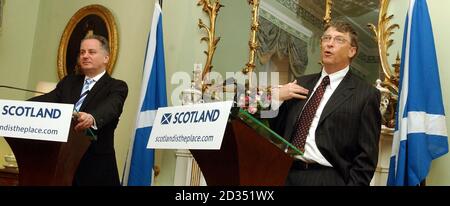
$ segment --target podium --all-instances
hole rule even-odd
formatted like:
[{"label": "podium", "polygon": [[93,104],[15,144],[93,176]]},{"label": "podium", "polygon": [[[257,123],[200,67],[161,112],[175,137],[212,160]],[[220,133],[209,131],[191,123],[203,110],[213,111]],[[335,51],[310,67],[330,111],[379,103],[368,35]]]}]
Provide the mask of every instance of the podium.
[{"label": "podium", "polygon": [[78,133],[73,130],[73,125],[71,125],[68,140],[67,142],[59,142],[35,140],[28,139],[12,138],[4,137],[10,146],[17,160],[19,171],[19,186],[71,186],[77,168],[81,159],[87,150],[91,142],[90,138],[81,133]]},{"label": "podium", "polygon": [[208,186],[280,186],[285,184],[285,180],[292,164],[293,158],[283,151],[286,147],[298,154],[299,150],[268,128],[263,126],[263,124],[241,109],[235,116],[228,121],[224,136],[220,150],[189,150],[198,164],[204,176]]}]

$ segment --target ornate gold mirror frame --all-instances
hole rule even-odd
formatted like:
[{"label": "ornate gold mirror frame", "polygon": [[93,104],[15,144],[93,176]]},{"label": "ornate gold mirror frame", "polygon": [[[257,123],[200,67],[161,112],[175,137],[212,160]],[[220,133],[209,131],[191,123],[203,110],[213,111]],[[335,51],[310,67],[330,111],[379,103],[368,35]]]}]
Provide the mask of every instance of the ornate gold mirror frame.
[{"label": "ornate gold mirror frame", "polygon": [[398,93],[398,86],[399,74],[398,67],[396,67],[397,63],[399,66],[399,58],[397,54],[397,61],[395,65],[394,63],[395,71],[390,67],[388,61],[387,56],[389,56],[388,49],[392,46],[393,40],[389,37],[394,33],[393,30],[400,28],[398,24],[389,25],[390,21],[394,15],[387,15],[387,11],[390,1],[391,0],[380,0],[380,10],[379,15],[378,28],[372,24],[367,25],[371,28],[375,35],[376,40],[378,43],[379,52],[381,64],[382,69],[385,77],[384,84],[392,89]]},{"label": "ornate gold mirror frame", "polygon": [[[383,73],[385,77],[381,85],[386,89],[390,91],[390,108],[395,109],[394,104],[396,101],[396,96],[398,93],[398,87],[399,69],[400,61],[398,57],[393,70],[389,65],[387,57],[389,55],[387,51],[394,41],[390,37],[393,33],[394,29],[399,28],[398,24],[390,25],[388,24],[393,17],[393,15],[386,15],[390,0],[380,0],[380,10],[379,14],[378,27],[377,27],[370,23],[369,26],[375,34],[375,39],[378,44],[379,54]],[[220,38],[215,36],[215,24],[218,13],[221,7],[220,0],[215,0],[213,4],[210,0],[199,0],[198,5],[203,7],[203,11],[208,14],[210,22],[209,27],[199,18],[199,27],[207,31],[208,35],[200,40],[208,43],[208,50],[204,52],[207,56],[207,60],[202,72],[202,79],[211,71],[213,66],[211,64],[214,53]],[[258,21],[260,0],[247,0],[252,12],[251,27],[249,45],[249,61],[242,70],[243,74],[248,74],[249,85],[252,85],[251,82],[252,75],[250,74],[255,70],[256,53],[259,46],[257,38],[257,34],[259,27],[259,19]],[[332,12],[333,0],[325,0],[325,14],[323,18],[325,24],[332,20]],[[205,86],[202,81],[202,88],[204,92],[207,85]],[[389,120],[393,120],[393,111]]]},{"label": "ornate gold mirror frame", "polygon": [[69,73],[74,73],[77,69],[78,54],[81,40],[88,34],[94,34],[101,35],[108,39],[110,50],[110,59],[106,69],[107,73],[111,75],[117,58],[118,48],[118,38],[117,27],[113,15],[106,7],[99,5],[89,5],[78,10],[72,17],[68,23],[62,35],[58,51],[57,66],[59,79],[61,79]]},{"label": "ornate gold mirror frame", "polygon": [[[208,86],[203,83],[206,75],[211,71],[213,67],[211,64],[213,56],[220,38],[215,36],[215,25],[217,16],[220,8],[224,6],[220,4],[220,0],[215,0],[213,4],[210,0],[199,0],[197,6],[203,6],[203,11],[208,14],[210,24],[207,26],[200,18],[198,25],[200,29],[204,29],[208,34],[200,40],[208,43],[208,50],[203,52],[207,55],[207,59],[201,75],[202,84],[202,91],[204,92]],[[248,84],[251,85],[252,79],[252,75],[251,74],[256,67],[255,63],[256,59],[256,53],[259,46],[257,38],[257,34],[259,27],[259,20],[258,22],[260,0],[247,0],[252,9],[251,30],[249,43],[249,61],[242,70],[242,73],[248,74]]]},{"label": "ornate gold mirror frame", "polygon": [[[259,14],[259,10],[260,0],[248,0],[249,5],[251,6],[252,14],[251,27],[251,31],[249,43],[249,61],[246,65],[242,72],[245,74],[252,73],[256,66],[255,63],[256,57],[256,53],[259,46],[257,38],[257,34],[259,27],[259,22],[258,18]],[[251,76],[253,75],[249,75],[249,82],[251,82]]]},{"label": "ornate gold mirror frame", "polygon": [[207,36],[201,38],[202,43],[204,40],[208,45],[208,49],[203,52],[207,55],[207,59],[205,64],[201,75],[201,79],[202,83],[201,82],[202,91],[205,91],[207,86],[206,84],[202,84],[207,74],[210,73],[213,67],[212,64],[213,57],[217,47],[218,42],[220,41],[220,37],[216,37],[215,31],[216,25],[216,21],[218,13],[223,5],[220,4],[220,0],[215,0],[213,3],[209,0],[200,0],[197,4],[198,6],[202,6],[203,11],[208,14],[209,20],[209,26],[207,25],[200,19],[198,25],[200,29],[204,29],[207,33]]},{"label": "ornate gold mirror frame", "polygon": [[[378,45],[379,56],[384,77],[384,81],[380,82],[377,82],[377,88],[381,91],[382,95],[380,109],[383,115],[383,126],[385,126],[384,132],[392,133],[392,128],[395,128],[395,112],[398,96],[399,73],[400,61],[399,54],[397,54],[396,62],[391,65],[395,68],[393,70],[390,66],[387,58],[389,55],[388,50],[392,45],[394,41],[390,38],[394,31],[392,30],[400,28],[398,24],[389,25],[394,15],[387,15],[387,12],[390,0],[379,0],[380,10],[378,20],[378,27],[372,24],[368,24],[368,27],[374,32],[375,36],[374,38]],[[326,8],[324,20],[324,23],[331,21],[331,12],[333,1],[331,0],[326,0]]]},{"label": "ornate gold mirror frame", "polygon": [[381,67],[384,75],[384,81],[377,82],[377,87],[382,93],[380,108],[383,116],[383,126],[387,129],[383,129],[384,132],[393,133],[393,129],[395,126],[395,111],[397,103],[398,97],[399,73],[400,61],[399,54],[397,54],[396,63],[391,65],[395,68],[393,70],[388,63],[388,55],[389,57],[388,49],[392,46],[393,40],[389,37],[394,33],[393,29],[398,29],[400,28],[398,24],[394,24],[390,25],[390,21],[394,15],[387,15],[388,5],[389,7],[390,0],[380,0],[380,7],[378,23],[378,27],[372,24],[367,24],[371,28],[375,35],[376,40],[378,44],[379,55],[381,63]]},{"label": "ornate gold mirror frame", "polygon": [[[251,74],[254,70],[256,66],[255,64],[256,58],[256,54],[259,47],[258,38],[257,40],[257,35],[259,28],[259,12],[260,0],[248,0],[248,2],[251,7],[252,15],[251,26],[251,30],[249,44],[249,60],[245,67],[244,67],[242,71],[244,74],[248,74],[248,80],[250,86],[252,81],[252,76]],[[331,12],[332,4],[333,4],[332,0],[325,0],[326,2],[325,15],[323,19],[324,23],[328,23],[331,19]],[[270,91],[270,87],[268,91],[269,93]],[[259,88],[262,89],[264,88]]]},{"label": "ornate gold mirror frame", "polygon": [[[249,43],[249,60],[245,67],[243,68],[242,72],[248,76],[248,83],[249,87],[250,87],[254,84],[252,84],[252,79],[253,75],[252,74],[256,66],[255,62],[256,60],[256,53],[259,47],[258,38],[257,40],[257,35],[259,28],[259,10],[260,0],[248,0],[248,2],[251,7],[252,14],[251,25],[250,39],[248,45]],[[252,90],[253,88],[247,88],[249,93]]]},{"label": "ornate gold mirror frame", "polygon": [[[198,25],[200,29],[204,29],[207,33],[207,36],[201,38],[201,41],[205,41],[208,45],[207,50],[203,52],[207,55],[207,59],[203,69],[201,77],[202,83],[201,82],[203,92],[205,91],[208,85],[204,85],[203,81],[207,74],[211,71],[213,67],[211,63],[218,43],[220,41],[220,37],[216,37],[215,32],[217,15],[223,5],[220,4],[220,0],[214,0],[213,4],[210,0],[200,0],[197,4],[198,6],[202,6],[203,11],[208,14],[209,20],[209,25],[206,25],[200,18]],[[252,7],[252,14],[251,37],[249,43],[250,50],[249,61],[243,69],[242,72],[245,74],[252,73],[255,67],[256,52],[258,48],[257,35],[259,25],[258,21],[259,9],[259,4],[260,0],[248,0],[249,5]],[[251,75],[249,75],[249,82],[251,82]]]},{"label": "ornate gold mirror frame", "polygon": [[[387,85],[393,89],[398,93],[398,70],[392,70],[388,62],[387,55],[389,57],[388,50],[393,43],[393,40],[389,37],[394,33],[393,30],[400,28],[398,24],[389,25],[390,21],[394,15],[387,15],[387,11],[390,1],[391,0],[380,0],[380,8],[378,22],[378,27],[370,23],[367,25],[371,28],[375,35],[375,40],[378,44],[379,53],[381,64],[382,69],[385,76],[385,80],[383,83]],[[325,16],[323,20],[325,24],[326,23],[330,22],[332,18],[331,15],[333,0],[326,0]],[[395,68],[398,63],[399,65],[399,58],[397,58],[396,64],[392,64]]]},{"label": "ornate gold mirror frame", "polygon": [[330,22],[332,18],[331,16],[332,10],[333,1],[331,0],[326,0],[325,9],[325,14],[323,20],[323,21],[325,24]]}]

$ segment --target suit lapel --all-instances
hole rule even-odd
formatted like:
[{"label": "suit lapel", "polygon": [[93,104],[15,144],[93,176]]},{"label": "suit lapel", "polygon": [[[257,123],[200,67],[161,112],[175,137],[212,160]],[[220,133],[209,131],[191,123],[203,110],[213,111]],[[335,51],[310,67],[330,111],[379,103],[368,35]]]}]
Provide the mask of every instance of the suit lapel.
[{"label": "suit lapel", "polygon": [[85,108],[93,98],[95,98],[96,95],[104,86],[111,78],[106,72],[99,80],[100,81],[96,82],[92,89],[90,91],[83,103],[80,109],[80,111],[84,111]]},{"label": "suit lapel", "polygon": [[352,75],[351,71],[349,71],[330,98],[326,104],[324,108],[319,121],[319,125],[320,125],[322,121],[326,118],[340,105],[347,99],[354,94],[352,90],[356,87],[355,86],[352,79]]},{"label": "suit lapel", "polygon": [[71,103],[75,104],[80,98],[81,93],[84,82],[84,75],[77,75],[75,79],[75,83],[73,87],[71,87],[71,90],[69,94],[71,94],[70,97],[71,97],[70,102]]}]

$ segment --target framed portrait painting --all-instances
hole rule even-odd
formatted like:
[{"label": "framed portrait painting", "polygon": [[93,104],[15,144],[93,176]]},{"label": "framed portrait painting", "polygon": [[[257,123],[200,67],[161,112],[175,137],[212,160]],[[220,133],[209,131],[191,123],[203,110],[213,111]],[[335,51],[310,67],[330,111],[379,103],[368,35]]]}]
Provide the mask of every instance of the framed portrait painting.
[{"label": "framed portrait painting", "polygon": [[78,59],[81,40],[85,37],[92,34],[104,36],[109,41],[110,53],[110,60],[107,66],[106,71],[111,75],[116,61],[118,49],[118,37],[116,24],[113,15],[106,7],[99,5],[89,5],[78,10],[72,17],[66,26],[60,41],[57,60],[58,76],[60,79],[69,74],[73,74],[77,73],[79,68],[78,63]]}]

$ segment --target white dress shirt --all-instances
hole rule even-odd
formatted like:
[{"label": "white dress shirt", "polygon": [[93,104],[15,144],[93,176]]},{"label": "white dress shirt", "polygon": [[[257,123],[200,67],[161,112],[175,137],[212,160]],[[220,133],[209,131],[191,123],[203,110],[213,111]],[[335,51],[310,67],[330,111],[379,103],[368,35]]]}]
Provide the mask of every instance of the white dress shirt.
[{"label": "white dress shirt", "polygon": [[[87,79],[91,79],[94,81],[89,85],[89,89],[88,90],[90,91],[96,83],[96,81],[97,83],[102,76],[103,78],[103,76],[106,72],[106,70],[103,71],[103,72],[99,74],[92,78],[91,78],[87,76],[85,76],[85,82]],[[95,118],[91,115],[91,116],[93,120],[94,121],[92,126],[90,127],[95,130],[99,129],[97,127]]]},{"label": "white dress shirt", "polygon": [[[326,104],[349,70],[348,65],[346,68],[332,74],[327,74],[323,68],[322,71],[321,76],[314,88],[314,93],[324,77],[328,75],[330,79],[330,84],[327,86],[316,112],[313,118],[306,140],[305,151],[303,156],[298,155],[294,157],[308,163],[318,163],[322,165],[332,167],[332,166],[323,156],[319,150],[316,144],[315,137],[315,132],[317,128],[320,117]],[[313,93],[309,96],[311,97]]]},{"label": "white dress shirt", "polygon": [[94,81],[89,85],[89,89],[88,90],[90,91],[96,83],[97,82],[98,82],[101,77],[106,73],[106,70],[103,71],[103,72],[99,74],[92,78],[91,78],[87,76],[85,76],[85,80],[90,79],[91,79]]}]

